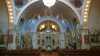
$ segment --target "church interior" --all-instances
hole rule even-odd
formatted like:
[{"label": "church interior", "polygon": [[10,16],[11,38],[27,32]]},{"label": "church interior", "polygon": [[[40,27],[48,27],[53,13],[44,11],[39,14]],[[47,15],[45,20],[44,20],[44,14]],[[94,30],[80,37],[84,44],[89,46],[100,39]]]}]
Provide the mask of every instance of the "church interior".
[{"label": "church interior", "polygon": [[100,0],[0,0],[0,56],[99,56],[100,54],[100,15]]}]

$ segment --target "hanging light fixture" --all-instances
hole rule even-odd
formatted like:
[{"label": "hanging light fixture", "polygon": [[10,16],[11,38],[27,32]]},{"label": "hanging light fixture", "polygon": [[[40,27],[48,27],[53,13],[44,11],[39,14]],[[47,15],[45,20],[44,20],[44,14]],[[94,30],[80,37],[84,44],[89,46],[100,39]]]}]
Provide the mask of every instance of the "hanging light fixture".
[{"label": "hanging light fixture", "polygon": [[56,1],[57,0],[43,0],[44,5],[48,7],[51,7],[55,5]]}]

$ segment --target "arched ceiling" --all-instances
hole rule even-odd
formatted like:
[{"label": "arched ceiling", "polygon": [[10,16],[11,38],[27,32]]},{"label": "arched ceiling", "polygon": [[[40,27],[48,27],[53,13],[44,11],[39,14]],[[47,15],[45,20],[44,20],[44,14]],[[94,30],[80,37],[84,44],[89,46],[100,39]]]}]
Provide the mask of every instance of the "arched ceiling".
[{"label": "arched ceiling", "polygon": [[59,1],[57,1],[55,5],[53,7],[49,8],[45,6],[44,5],[42,1],[37,1],[39,2],[36,2],[32,4],[26,9],[25,10],[23,14],[22,12],[22,16],[24,19],[28,19],[33,17],[34,19],[34,17],[39,15],[42,16],[59,16],[61,18],[68,18],[66,19],[70,18],[68,19],[72,18],[75,18],[76,16],[76,15],[72,9],[63,3]]}]

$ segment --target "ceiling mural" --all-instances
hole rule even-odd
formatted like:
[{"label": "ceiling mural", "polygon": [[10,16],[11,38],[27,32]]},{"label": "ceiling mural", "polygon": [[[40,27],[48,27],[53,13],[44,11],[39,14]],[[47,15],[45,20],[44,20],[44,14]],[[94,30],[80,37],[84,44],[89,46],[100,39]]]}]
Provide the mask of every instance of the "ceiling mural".
[{"label": "ceiling mural", "polygon": [[[19,8],[26,5],[26,4],[31,1],[33,0],[28,1],[28,0],[23,1],[25,0],[14,0],[15,6]],[[69,2],[77,8],[81,7],[83,5],[84,1],[85,0],[69,0]],[[56,3],[56,0],[49,0],[51,1],[47,0],[46,1],[46,2],[50,4],[50,3],[54,3],[52,4]],[[45,0],[43,0],[43,4],[44,2]],[[46,3],[45,2],[45,4],[46,4]]]},{"label": "ceiling mural", "polygon": [[34,19],[26,20],[22,23],[21,21],[19,24],[19,25],[20,30],[18,31],[23,32],[64,32],[69,31],[76,27],[77,24],[75,25],[76,22],[72,22],[72,21],[65,20],[52,16],[47,16],[49,17],[43,16],[45,17],[40,17],[40,19],[36,18],[38,19]]},{"label": "ceiling mural", "polygon": [[[61,0],[49,0],[52,2],[49,2],[46,0],[46,2],[42,2],[45,0],[37,0],[36,2],[33,0],[24,0],[26,1],[22,0],[14,0],[15,14],[15,16],[19,16],[23,18],[27,18],[27,19],[31,17],[42,16],[53,16],[51,15],[55,16],[59,16],[60,18],[64,17],[65,18],[70,17],[68,18],[72,17],[79,18],[81,17],[77,17],[80,15],[76,16],[76,12],[71,9],[73,8],[71,8],[65,4],[61,2],[59,1]],[[84,0],[69,0],[68,3],[72,5],[74,8],[75,6],[75,11],[76,9],[78,15],[78,12],[81,16],[82,9],[83,3],[84,5]],[[22,12],[23,8],[24,8],[28,5],[30,4],[28,3],[33,3],[25,9],[21,15],[20,13]],[[47,5],[50,4],[50,6],[53,2],[53,6],[49,8],[47,8],[46,4],[47,2],[48,4]]]},{"label": "ceiling mural", "polygon": [[[76,12],[75,12],[72,8],[68,7],[71,5],[67,5],[62,2],[59,0],[49,0],[51,1],[47,0],[46,1],[44,0],[39,0],[35,1],[31,0],[14,0],[14,5],[15,11],[14,9],[15,14],[13,15],[17,18],[13,20],[16,21],[13,23],[18,24],[19,27],[16,29],[19,29],[19,31],[24,32],[36,32],[36,30],[39,31],[47,31],[51,30],[51,32],[53,31],[58,32],[62,31],[60,32],[69,31],[67,30],[77,27],[73,25],[81,24],[80,23],[80,22],[79,18],[76,13],[77,12],[78,13],[80,12],[76,10],[78,9],[76,8],[81,8],[83,4],[83,0],[70,0],[67,2],[73,6],[71,7],[75,7]],[[51,21],[47,21],[47,22],[43,19],[49,19],[47,18],[51,19],[51,18],[55,20],[55,22],[55,23],[49,22]],[[44,21],[43,20],[45,21],[43,23],[39,23],[40,21]],[[60,30],[60,28],[62,29],[64,30]],[[57,22],[59,23],[55,24]],[[37,30],[36,28],[37,26]]]}]

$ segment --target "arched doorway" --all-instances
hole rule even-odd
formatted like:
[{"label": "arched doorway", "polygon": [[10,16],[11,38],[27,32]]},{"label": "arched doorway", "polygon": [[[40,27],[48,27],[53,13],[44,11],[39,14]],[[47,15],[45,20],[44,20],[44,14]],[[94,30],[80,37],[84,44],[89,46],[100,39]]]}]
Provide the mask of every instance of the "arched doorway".
[{"label": "arched doorway", "polygon": [[[57,33],[57,32],[61,32],[60,27],[56,22],[48,20],[41,22],[37,27],[37,32],[42,32],[44,33],[39,35],[44,37],[40,37],[39,40],[44,40],[43,41],[42,45],[43,44],[45,44],[45,46],[46,50],[50,50],[54,49],[55,44],[54,46],[56,40],[53,38],[58,38],[56,37]],[[39,46],[42,48],[43,45]],[[53,32],[54,32],[54,33],[53,34]],[[42,38],[43,39],[41,39],[41,38]]]},{"label": "arched doorway", "polygon": [[37,32],[60,32],[60,28],[58,24],[55,22],[48,20],[46,21],[44,21],[38,25],[37,30]]}]

